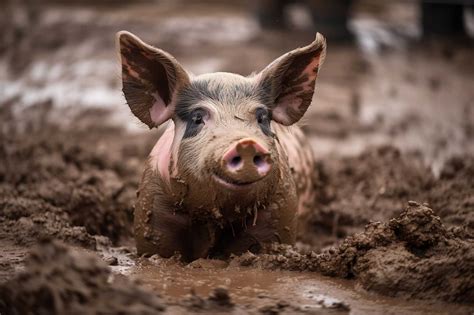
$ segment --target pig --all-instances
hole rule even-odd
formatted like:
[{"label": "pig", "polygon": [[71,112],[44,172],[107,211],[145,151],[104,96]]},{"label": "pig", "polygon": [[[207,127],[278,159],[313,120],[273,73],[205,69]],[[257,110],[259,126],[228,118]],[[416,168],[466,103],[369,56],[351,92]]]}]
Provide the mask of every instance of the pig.
[{"label": "pig", "polygon": [[319,69],[325,57],[326,40],[319,32],[312,43],[284,54],[261,71],[247,76],[223,72],[193,75],[186,71],[171,54],[147,44],[129,32],[121,31],[116,35],[117,47],[122,69],[123,94],[132,113],[151,129],[164,125],[164,131],[149,155],[138,191],[134,215],[134,232],[138,254],[168,257],[178,254],[185,261],[219,255],[239,254],[247,251],[258,252],[268,244],[275,242],[289,244],[295,243],[298,215],[310,210],[314,201],[313,180],[314,157],[311,148],[299,127],[295,125],[306,112],[312,101]]}]

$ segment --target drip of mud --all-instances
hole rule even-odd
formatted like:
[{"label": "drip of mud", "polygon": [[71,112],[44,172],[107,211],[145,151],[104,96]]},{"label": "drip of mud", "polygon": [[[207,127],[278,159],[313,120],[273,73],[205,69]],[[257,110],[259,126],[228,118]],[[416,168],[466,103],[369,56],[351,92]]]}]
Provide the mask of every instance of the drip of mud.
[{"label": "drip of mud", "polygon": [[127,273],[161,295],[178,300],[193,292],[200,296],[208,296],[215,287],[224,286],[228,288],[233,302],[240,304],[257,306],[263,304],[269,300],[277,300],[288,301],[308,311],[324,308],[331,309],[331,314],[347,314],[349,310],[351,314],[380,314],[384,313],[397,314],[466,314],[473,311],[472,307],[455,304],[443,303],[432,301],[405,300],[379,296],[356,288],[353,281],[325,277],[315,273],[264,270],[252,268],[230,267],[224,267],[225,262],[210,260],[200,260],[199,268],[189,267],[183,267],[177,264],[155,264],[144,262],[130,269]]}]

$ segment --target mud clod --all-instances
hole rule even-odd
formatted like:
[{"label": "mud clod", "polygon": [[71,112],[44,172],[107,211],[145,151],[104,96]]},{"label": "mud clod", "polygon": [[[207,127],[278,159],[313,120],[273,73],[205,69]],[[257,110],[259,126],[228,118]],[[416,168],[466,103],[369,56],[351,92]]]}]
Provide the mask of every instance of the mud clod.
[{"label": "mud clod", "polygon": [[233,304],[227,288],[223,287],[216,287],[209,297],[209,301],[215,302],[217,305],[225,307],[231,307],[235,304]]},{"label": "mud clod", "polygon": [[33,312],[39,314],[90,314],[94,313],[123,314],[154,314],[165,309],[159,297],[143,290],[129,280],[123,277],[115,277],[110,281],[111,273],[108,267],[94,255],[73,250],[56,241],[42,241],[40,245],[33,250],[26,266],[26,270],[13,279],[0,285],[0,313],[5,314],[25,314]]},{"label": "mud clod", "polygon": [[267,315],[273,315],[295,313],[300,313],[301,309],[292,305],[291,305],[285,301],[278,301],[275,303],[271,303],[260,307],[258,311],[262,314]]},{"label": "mud clod", "polygon": [[[434,214],[433,210],[422,205],[408,206],[398,218],[390,221],[387,226],[394,232],[395,237],[388,246],[380,246],[372,248],[362,255],[357,255],[353,268],[354,274],[365,289],[377,291],[387,295],[396,296],[404,296],[420,298],[430,298],[434,296],[447,301],[465,302],[474,301],[474,239],[462,239],[448,234],[439,217]],[[352,244],[357,246],[357,242]]]},{"label": "mud clod", "polygon": [[473,301],[474,295],[474,239],[461,239],[448,232],[438,216],[428,207],[411,201],[408,206],[402,214],[386,223],[373,223],[368,225],[364,231],[346,239],[335,251],[328,251],[319,256],[321,271],[325,274],[334,276],[355,277],[366,290],[373,290],[386,295],[397,296],[405,296],[419,298],[431,298],[435,296],[446,301],[466,302]]},{"label": "mud clod", "polygon": [[[198,312],[224,312],[228,313],[233,311],[235,306],[231,299],[228,289],[224,287],[217,287],[210,293],[207,299],[201,297],[195,294],[193,290],[184,300],[181,304],[187,308],[191,311]],[[241,308],[238,310],[242,312]]]},{"label": "mud clod", "polygon": [[424,205],[411,201],[408,203],[410,208],[406,210],[396,219],[390,220],[389,225],[397,236],[399,240],[405,241],[409,247],[418,248],[427,248],[436,245],[440,239],[446,237],[446,229],[442,224],[440,218],[434,214],[433,210]]}]

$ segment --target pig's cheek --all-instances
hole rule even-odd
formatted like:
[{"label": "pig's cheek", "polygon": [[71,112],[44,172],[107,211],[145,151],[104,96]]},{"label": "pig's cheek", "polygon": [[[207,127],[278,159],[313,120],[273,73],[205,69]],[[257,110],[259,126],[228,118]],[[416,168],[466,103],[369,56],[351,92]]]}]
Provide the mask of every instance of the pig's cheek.
[{"label": "pig's cheek", "polygon": [[172,123],[165,131],[156,144],[153,149],[150,155],[150,160],[151,166],[154,171],[158,171],[162,179],[169,183],[170,177],[169,169],[171,157],[171,149],[173,141],[174,135],[174,126]]}]

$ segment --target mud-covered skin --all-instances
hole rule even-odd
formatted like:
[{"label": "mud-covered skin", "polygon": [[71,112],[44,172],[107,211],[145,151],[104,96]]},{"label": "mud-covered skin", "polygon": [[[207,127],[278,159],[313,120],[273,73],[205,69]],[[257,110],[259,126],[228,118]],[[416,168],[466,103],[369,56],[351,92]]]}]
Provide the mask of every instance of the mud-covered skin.
[{"label": "mud-covered skin", "polygon": [[301,215],[309,211],[313,208],[315,198],[314,179],[313,173],[315,168],[315,161],[312,149],[301,129],[297,127],[289,128],[276,124],[274,127],[275,128],[279,144],[282,149],[286,154],[291,173],[296,187],[298,198],[298,214]]},{"label": "mud-covered skin", "polygon": [[241,253],[248,250],[257,251],[263,244],[276,242],[290,244],[295,243],[297,212],[304,213],[314,201],[312,177],[314,165],[312,152],[300,129],[292,125],[299,121],[310,106],[319,69],[324,59],[326,47],[324,39],[319,33],[311,44],[291,51],[277,59],[259,73],[246,77],[235,74],[221,72],[190,76],[172,56],[143,42],[136,36],[127,32],[120,32],[117,37],[122,66],[123,91],[128,104],[134,114],[151,128],[171,120],[162,137],[151,152],[139,191],[135,214],[135,234],[139,254],[158,254],[167,258],[177,252],[187,261],[213,254]]},{"label": "mud-covered skin", "polygon": [[[241,202],[236,205],[234,200],[218,208],[211,204],[206,205],[207,199],[200,199],[201,204],[197,204],[198,200],[188,200],[186,195],[189,188],[186,182],[177,177],[171,177],[170,184],[164,182],[153,163],[157,161],[151,157],[146,165],[139,191],[135,212],[134,227],[138,253],[149,254],[157,253],[164,257],[170,257],[176,252],[180,253],[185,260],[191,260],[217,252],[227,254],[244,252],[249,249],[258,250],[263,243],[278,242],[290,244],[294,243],[296,235],[296,216],[298,209],[298,204],[303,202],[297,197],[304,198],[296,188],[294,178],[305,175],[294,171],[292,164],[299,161],[288,162],[286,152],[290,149],[277,142],[278,149],[283,167],[277,183],[273,183],[274,190],[271,195],[256,201],[250,199],[247,203]],[[287,127],[282,127],[276,134],[277,140],[282,132],[286,132]],[[203,193],[208,189],[215,193],[219,191],[217,187],[210,189],[204,186]],[[284,135],[285,139],[295,137],[292,132]],[[301,131],[294,128],[296,133]],[[210,182],[211,188],[214,183]]]}]

